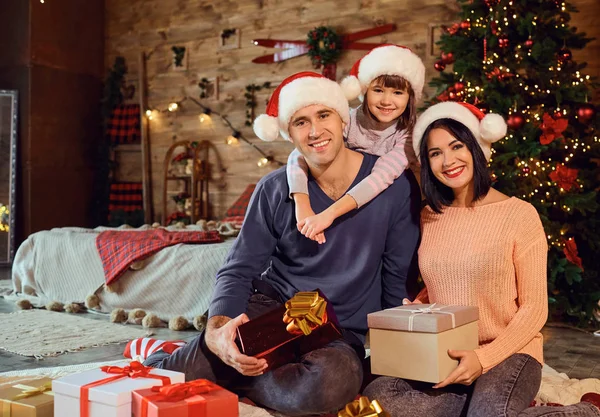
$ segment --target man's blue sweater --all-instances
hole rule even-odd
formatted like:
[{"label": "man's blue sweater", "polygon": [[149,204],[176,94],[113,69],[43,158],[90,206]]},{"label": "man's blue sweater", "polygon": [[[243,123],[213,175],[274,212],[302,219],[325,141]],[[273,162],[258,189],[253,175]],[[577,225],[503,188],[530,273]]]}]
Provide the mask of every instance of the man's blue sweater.
[{"label": "man's blue sweater", "polygon": [[[339,218],[325,231],[327,242],[321,245],[303,236],[296,228],[294,203],[289,197],[285,167],[266,175],[258,183],[250,202],[242,229],[217,277],[213,298],[209,310],[209,317],[221,315],[233,318],[246,311],[248,301],[253,291],[252,280],[261,278],[271,285],[285,301],[299,291],[309,291],[319,288],[331,302],[341,326],[359,336],[363,342],[367,329],[367,314],[382,309],[401,305],[403,298],[407,296],[406,285],[410,272],[414,275],[419,234],[419,215],[420,193],[412,172],[408,170],[387,189],[366,205]],[[319,213],[334,203],[322,190],[309,174],[308,186],[311,205],[315,213]],[[350,189],[371,173],[377,157],[365,153],[362,164]]]}]

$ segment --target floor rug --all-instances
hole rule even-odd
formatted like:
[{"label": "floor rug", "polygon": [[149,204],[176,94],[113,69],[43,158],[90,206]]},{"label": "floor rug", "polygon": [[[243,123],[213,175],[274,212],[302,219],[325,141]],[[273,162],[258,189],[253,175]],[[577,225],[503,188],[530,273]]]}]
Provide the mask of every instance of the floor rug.
[{"label": "floor rug", "polygon": [[12,353],[39,358],[46,356],[54,356],[62,353],[76,351],[86,348],[122,342],[145,336],[147,332],[135,327],[88,319],[63,313],[35,309],[33,310],[24,310],[6,314],[0,314],[0,348]]}]

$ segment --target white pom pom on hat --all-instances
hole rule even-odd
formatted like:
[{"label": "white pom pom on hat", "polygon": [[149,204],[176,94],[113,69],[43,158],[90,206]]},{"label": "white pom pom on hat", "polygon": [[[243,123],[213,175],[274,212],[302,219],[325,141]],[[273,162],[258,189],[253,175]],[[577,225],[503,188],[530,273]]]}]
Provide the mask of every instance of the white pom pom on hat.
[{"label": "white pom pom on hat", "polygon": [[488,113],[483,118],[480,123],[480,132],[482,140],[490,143],[494,143],[499,140],[506,136],[507,132],[507,125],[503,117],[498,114]]},{"label": "white pom pom on hat", "polygon": [[322,104],[336,111],[344,123],[349,123],[349,109],[348,102],[340,86],[335,82],[320,74],[312,72],[300,72],[284,79],[274,91],[267,106],[266,113],[258,116],[253,123],[254,132],[262,141],[274,141],[280,134],[284,139],[289,140],[289,123],[293,115],[303,107],[316,104]]},{"label": "white pom pom on hat", "polygon": [[507,125],[503,117],[498,114],[485,114],[475,106],[471,104],[463,102],[454,102],[448,101],[436,104],[430,107],[421,114],[417,120],[413,132],[413,147],[418,160],[420,156],[420,149],[424,134],[428,127],[435,121],[446,118],[460,122],[468,128],[475,137],[483,152],[485,157],[489,161],[491,157],[491,144],[503,138],[507,132]]},{"label": "white pom pom on hat", "polygon": [[276,140],[279,135],[279,123],[277,118],[266,114],[260,114],[254,121],[253,125],[253,129],[255,133],[261,140],[270,142]]},{"label": "white pom pom on hat", "polygon": [[340,83],[348,100],[353,100],[357,98],[362,98],[366,92],[369,85],[372,81],[382,75],[394,75],[401,76],[409,82],[414,92],[417,101],[421,98],[425,80],[425,68],[421,59],[407,47],[397,45],[387,44],[374,48],[362,58],[355,62],[348,76]]}]

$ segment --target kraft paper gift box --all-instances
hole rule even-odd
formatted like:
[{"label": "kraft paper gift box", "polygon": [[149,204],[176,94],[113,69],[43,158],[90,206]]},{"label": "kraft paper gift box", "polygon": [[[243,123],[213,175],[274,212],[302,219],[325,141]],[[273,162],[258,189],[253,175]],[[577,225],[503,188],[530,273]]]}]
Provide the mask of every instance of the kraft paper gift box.
[{"label": "kraft paper gift box", "polygon": [[32,380],[22,381],[0,391],[0,416],[5,417],[54,417],[54,398],[52,390],[52,380],[47,378]]},{"label": "kraft paper gift box", "polygon": [[[54,415],[60,417],[131,417],[132,409],[132,391],[139,389],[150,388],[156,385],[166,385],[184,382],[185,378],[183,373],[145,367],[138,362],[131,362],[129,366],[121,367],[109,366],[63,377],[53,381],[54,400]],[[85,393],[86,389],[88,391],[87,399]]]},{"label": "kraft paper gift box", "polygon": [[435,383],[442,381],[457,367],[458,361],[451,359],[446,352],[450,349],[457,350],[475,350],[478,346],[478,308],[467,306],[447,306],[435,304],[414,304],[389,309],[369,314],[368,319],[372,373],[406,379]]},{"label": "kraft paper gift box", "polygon": [[[268,312],[238,327],[237,332],[238,337],[237,342],[241,352],[249,356],[266,359],[270,370],[294,361],[302,355],[326,345],[334,340],[342,337],[336,317],[331,304],[320,291],[302,292],[298,293],[284,305]],[[319,297],[326,303],[321,306],[327,313],[319,312],[317,316],[323,316],[322,323],[312,327],[308,335],[296,329],[296,332],[291,332],[287,329],[289,325],[283,319],[287,312],[295,316],[294,309],[300,311],[298,319],[302,320],[306,315],[310,315],[311,308],[307,304],[314,305],[312,301]]]},{"label": "kraft paper gift box", "polygon": [[133,417],[238,417],[239,413],[238,396],[212,382],[200,379],[182,384],[177,384],[166,386],[156,386],[149,389],[133,391],[133,401],[132,405]]}]

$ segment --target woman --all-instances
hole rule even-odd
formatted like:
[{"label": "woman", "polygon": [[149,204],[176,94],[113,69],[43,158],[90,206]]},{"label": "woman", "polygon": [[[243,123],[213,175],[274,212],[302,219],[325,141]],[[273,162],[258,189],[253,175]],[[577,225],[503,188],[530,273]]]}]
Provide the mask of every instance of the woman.
[{"label": "woman", "polygon": [[363,393],[369,397],[377,399],[392,416],[499,416],[600,416],[600,410],[590,403],[581,403],[566,407],[528,407],[540,388],[543,357],[543,343],[540,331],[547,318],[547,241],[539,216],[532,205],[514,197],[509,197],[492,188],[487,163],[491,155],[491,144],[506,135],[506,124],[499,115],[489,114],[485,116],[475,107],[466,103],[446,102],[433,105],[421,115],[414,129],[413,146],[421,164],[421,186],[428,204],[421,213],[422,239],[419,251],[419,264],[426,288],[417,298],[416,302],[433,302],[449,305],[471,305],[479,307],[479,348],[472,351],[448,351],[449,356],[459,361],[457,368],[444,380],[432,387],[395,378],[382,377],[371,383]]}]

